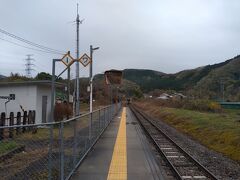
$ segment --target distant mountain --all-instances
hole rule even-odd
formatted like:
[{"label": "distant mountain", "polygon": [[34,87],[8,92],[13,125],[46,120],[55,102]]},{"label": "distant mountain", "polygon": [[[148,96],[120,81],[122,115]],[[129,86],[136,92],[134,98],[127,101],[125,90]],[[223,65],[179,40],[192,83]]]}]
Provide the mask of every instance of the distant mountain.
[{"label": "distant mountain", "polygon": [[147,92],[156,89],[165,89],[166,87],[169,88],[175,88],[175,85],[173,84],[174,78],[174,76],[170,75],[160,72],[151,70],[139,69],[127,69],[123,70],[123,78],[128,80],[134,82],[139,85],[141,89],[145,92]]},{"label": "distant mountain", "polygon": [[[236,101],[240,101],[240,56],[238,56],[230,60],[223,62],[226,64],[217,67],[213,69],[205,76],[198,81],[194,87],[194,92],[196,93],[197,92],[202,96],[210,97],[216,99],[222,100],[224,97],[224,100]],[[224,63],[219,63],[222,64]]]},{"label": "distant mountain", "polygon": [[123,70],[123,75],[124,79],[126,79],[132,81],[136,83],[141,87],[143,91],[147,92],[156,89],[166,89],[181,90],[185,90],[191,88],[199,82],[202,78],[206,76],[212,71],[215,69],[219,68],[226,65],[232,61],[233,60],[229,60],[222,63],[200,67],[195,69],[187,70],[182,71],[175,74],[168,74],[156,71],[150,70],[128,69]]},{"label": "distant mountain", "polygon": [[[211,98],[211,99],[222,100],[224,94],[225,100],[236,101],[240,101],[240,56],[237,56],[224,62],[211,65],[204,66],[193,69],[181,71],[177,73],[173,74],[169,74],[157,71],[145,69],[123,69],[123,82],[121,90],[124,94],[129,95],[141,96],[141,92],[147,93],[156,89],[165,90],[172,90],[179,91],[183,92],[189,96]],[[101,91],[104,98],[104,74],[98,74],[94,76],[94,84],[95,89]],[[88,81],[85,82],[86,86],[88,85]],[[83,80],[80,81],[83,83]]]},{"label": "distant mountain", "polygon": [[232,100],[240,100],[240,56],[233,57],[234,58],[218,64],[208,65],[189,70],[185,70],[174,74],[168,74],[156,71],[151,70],[139,69],[127,69],[123,70],[123,78],[138,84],[143,92],[148,92],[157,89],[183,91],[186,93],[196,96],[199,96],[208,98],[221,99],[223,95],[223,87],[224,85],[225,99]]},{"label": "distant mountain", "polygon": [[1,76],[0,74],[0,79],[2,79],[6,77],[2,75]]}]

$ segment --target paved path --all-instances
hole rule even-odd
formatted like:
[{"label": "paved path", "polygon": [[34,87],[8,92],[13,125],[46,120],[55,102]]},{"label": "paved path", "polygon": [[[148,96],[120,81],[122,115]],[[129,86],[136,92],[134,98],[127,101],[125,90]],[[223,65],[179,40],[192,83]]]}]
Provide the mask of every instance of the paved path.
[{"label": "paved path", "polygon": [[127,180],[125,179],[134,180],[152,180],[163,179],[160,171],[156,162],[155,156],[151,149],[150,145],[138,123],[132,113],[128,108],[124,108],[115,119],[111,123],[82,164],[80,166],[71,179],[78,180]]}]

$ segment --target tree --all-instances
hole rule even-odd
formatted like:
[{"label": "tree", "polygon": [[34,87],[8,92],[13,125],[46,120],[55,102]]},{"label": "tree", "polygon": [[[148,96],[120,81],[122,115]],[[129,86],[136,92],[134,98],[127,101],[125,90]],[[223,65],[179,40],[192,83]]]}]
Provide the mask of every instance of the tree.
[{"label": "tree", "polygon": [[[52,75],[48,73],[44,72],[41,72],[37,74],[35,78],[35,80],[51,80],[52,79]],[[58,81],[63,81],[63,80],[60,76],[57,80],[57,76],[55,74],[55,79]]]},{"label": "tree", "polygon": [[51,75],[48,73],[45,72],[41,72],[37,74],[35,78],[37,80],[51,80],[52,79],[52,75]]},{"label": "tree", "polygon": [[8,82],[12,82],[27,81],[32,79],[21,75],[18,73],[13,73],[11,72],[10,76],[3,79],[1,80],[4,81]]}]

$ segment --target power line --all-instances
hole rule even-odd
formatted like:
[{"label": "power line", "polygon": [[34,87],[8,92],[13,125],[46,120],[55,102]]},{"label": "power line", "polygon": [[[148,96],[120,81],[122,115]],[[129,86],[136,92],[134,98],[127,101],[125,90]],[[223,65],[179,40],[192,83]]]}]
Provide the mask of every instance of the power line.
[{"label": "power line", "polygon": [[10,33],[2,29],[0,29],[0,32],[6,35],[18,40],[28,44],[36,47],[42,49],[49,51],[58,52],[58,53],[62,53],[63,52],[55,49],[49,48],[45,46],[35,43],[20,37]]},{"label": "power line", "polygon": [[15,45],[18,46],[32,50],[46,53],[55,54],[63,54],[61,53],[47,51],[42,50],[29,47],[16,43],[2,38],[0,36],[0,39],[7,42]]},{"label": "power line", "polygon": [[36,47],[40,49],[44,49],[43,50],[57,53],[62,54],[65,52],[58,50],[44,46],[30,41],[15,35],[8,32],[2,29],[0,29],[0,33],[2,33],[8,36],[20,41],[30,45]]},{"label": "power line", "polygon": [[32,62],[34,61],[34,59],[30,57],[34,55],[29,54],[25,56],[27,56],[27,57],[25,66],[26,66],[25,70],[26,74],[26,77],[31,78],[32,76],[31,72],[35,70],[32,68],[34,65]]}]

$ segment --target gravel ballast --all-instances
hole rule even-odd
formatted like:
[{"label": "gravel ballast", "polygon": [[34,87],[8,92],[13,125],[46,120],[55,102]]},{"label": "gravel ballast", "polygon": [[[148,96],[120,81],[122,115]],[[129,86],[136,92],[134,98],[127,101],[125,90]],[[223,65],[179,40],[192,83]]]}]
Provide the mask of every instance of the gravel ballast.
[{"label": "gravel ballast", "polygon": [[174,128],[170,126],[160,119],[151,117],[147,114],[146,114],[148,117],[158,122],[162,130],[166,133],[180,146],[192,156],[197,160],[217,177],[222,180],[240,180],[240,165],[236,162],[226,157],[220,153],[214,151],[204,146],[198,142],[187,135],[180,132]]}]

